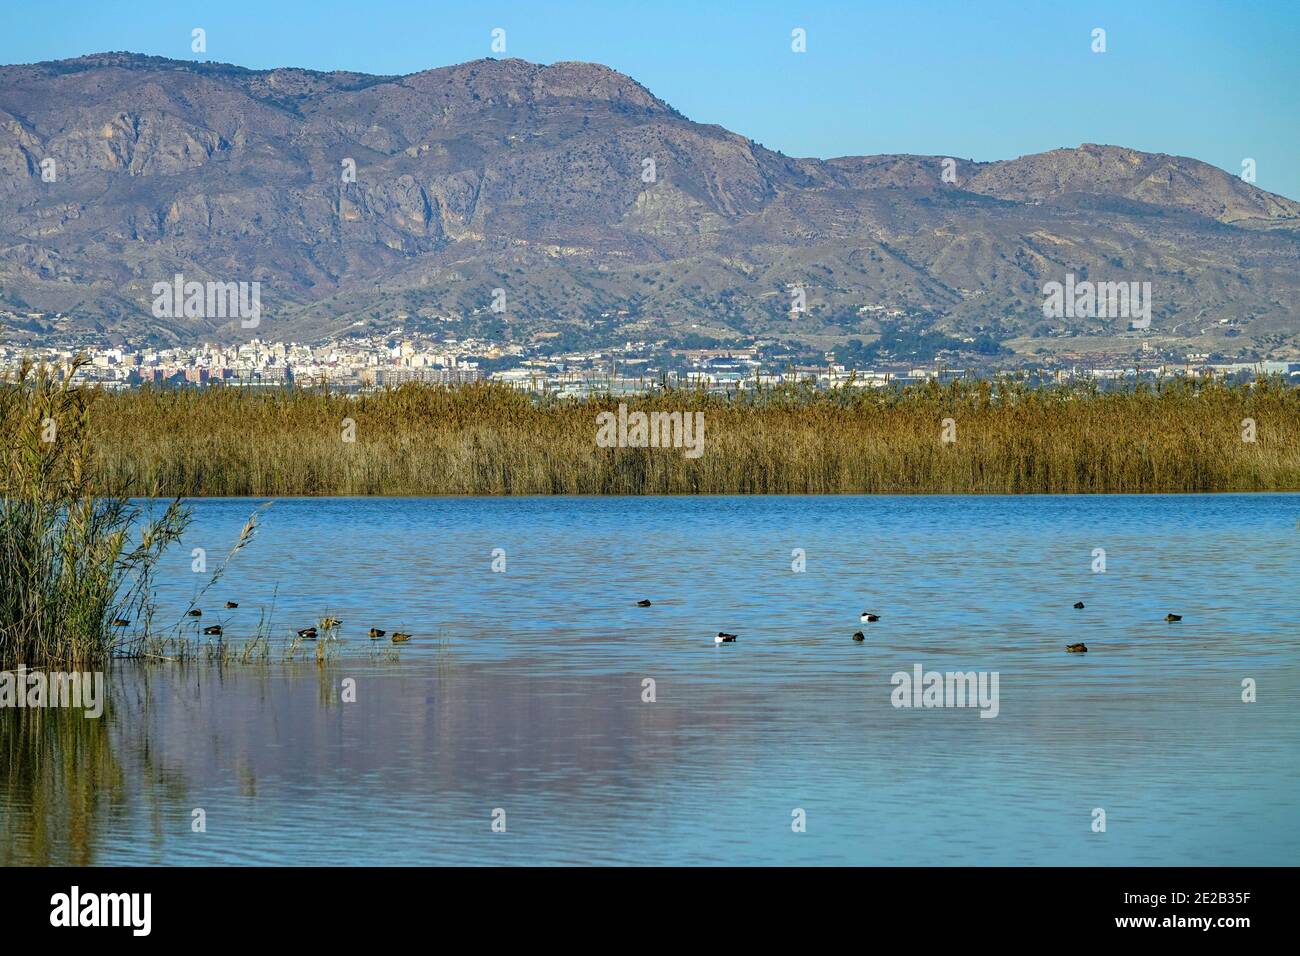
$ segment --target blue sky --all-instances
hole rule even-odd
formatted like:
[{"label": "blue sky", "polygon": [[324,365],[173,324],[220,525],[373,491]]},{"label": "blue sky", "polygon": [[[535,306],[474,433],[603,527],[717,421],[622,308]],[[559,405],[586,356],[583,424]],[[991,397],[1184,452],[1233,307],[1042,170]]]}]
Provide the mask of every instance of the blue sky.
[{"label": "blue sky", "polygon": [[[908,151],[989,160],[1091,141],[1192,156],[1238,174],[1246,157],[1256,161],[1258,187],[1300,199],[1300,0],[1067,2],[1050,0],[795,2],[592,2],[448,3],[387,0],[288,2],[237,0],[79,0],[61,5],[3,0],[0,63],[30,62],[111,50],[218,60],[255,68],[286,66],[403,74],[490,55],[492,28],[506,29],[507,55],[539,62],[574,59],[601,62],[628,73],[692,119],[722,125],[790,155],[818,157]],[[807,53],[792,53],[789,34],[797,26],[807,31]],[[190,30],[207,30],[207,55],[190,52]],[[1091,31],[1106,29],[1107,52],[1091,52]]]}]

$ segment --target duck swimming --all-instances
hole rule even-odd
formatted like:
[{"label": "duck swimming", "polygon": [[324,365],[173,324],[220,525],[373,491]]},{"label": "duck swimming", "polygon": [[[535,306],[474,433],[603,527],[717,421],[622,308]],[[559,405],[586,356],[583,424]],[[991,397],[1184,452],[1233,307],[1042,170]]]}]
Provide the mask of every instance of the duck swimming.
[{"label": "duck swimming", "polygon": [[327,628],[331,628],[336,627],[342,623],[342,620],[332,617],[325,617],[320,622],[322,627]]},{"label": "duck swimming", "polygon": [[394,632],[391,637],[391,641],[394,643],[403,643],[409,641],[411,638],[411,634],[403,632]]},{"label": "duck swimming", "polygon": [[304,639],[311,639],[313,640],[317,638],[317,627],[309,627],[299,630],[297,633],[298,637]]},{"label": "duck swimming", "polygon": [[223,629],[221,625],[212,625],[204,628],[203,633],[206,635],[210,635],[221,636],[223,632]]},{"label": "duck swimming", "polygon": [[1176,622],[1182,620],[1182,616],[1176,614],[1170,613],[1165,616],[1166,622]]},{"label": "duck swimming", "polygon": [[641,607],[649,607],[653,605],[650,600],[643,599],[636,602],[636,606]]},{"label": "duck swimming", "polygon": [[224,606],[226,609],[230,609],[239,608],[239,603],[231,601],[226,601]]},{"label": "duck swimming", "polygon": [[1066,650],[1071,653],[1084,653],[1088,652],[1087,644],[1079,643],[1067,645]]},{"label": "duck swimming", "polygon": [[187,612],[188,616],[197,617],[202,615],[202,610],[197,608],[193,608]]},{"label": "duck swimming", "polygon": [[719,644],[727,642],[734,642],[738,639],[736,634],[731,634],[719,631],[715,637],[715,643]]},{"label": "duck swimming", "polygon": [[369,631],[368,634],[371,639],[378,639],[384,637],[386,633],[384,630],[372,627]]},{"label": "duck swimming", "polygon": [[113,620],[112,625],[115,627],[125,627],[130,625],[130,621],[126,619],[117,618]]},{"label": "duck swimming", "polygon": [[1083,609],[1085,606],[1082,601],[1076,601],[1073,606],[1076,609]]},{"label": "duck swimming", "polygon": [[852,635],[852,639],[856,642],[861,642],[865,640],[865,635],[860,630]]},{"label": "duck swimming", "polygon": [[863,611],[860,617],[861,622],[866,623],[873,623],[879,621],[879,615],[865,611]]}]

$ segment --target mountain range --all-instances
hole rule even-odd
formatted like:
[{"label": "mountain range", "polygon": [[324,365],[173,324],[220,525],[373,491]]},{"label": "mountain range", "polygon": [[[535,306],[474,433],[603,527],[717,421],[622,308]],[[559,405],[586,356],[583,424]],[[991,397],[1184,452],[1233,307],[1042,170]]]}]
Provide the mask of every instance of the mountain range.
[{"label": "mountain range", "polygon": [[[846,343],[925,341],[1006,358],[1122,353],[1150,344],[1253,358],[1300,356],[1300,205],[1196,159],[1089,144],[990,163],[937,155],[791,158],[721,127],[693,122],[626,75],[593,63],[483,60],[402,76],[282,69],[269,70],[106,52],[63,61],[0,67],[0,298],[5,338],[43,341],[84,334],[155,345],[245,338],[308,341],[403,326],[450,329],[458,335],[583,346],[640,340],[696,345],[766,339],[825,350]],[[1121,317],[1045,318],[1044,284],[1077,280],[1151,282],[1151,327],[1135,333]],[[254,331],[228,319],[155,316],[154,284],[184,280],[260,283],[263,316]]]}]

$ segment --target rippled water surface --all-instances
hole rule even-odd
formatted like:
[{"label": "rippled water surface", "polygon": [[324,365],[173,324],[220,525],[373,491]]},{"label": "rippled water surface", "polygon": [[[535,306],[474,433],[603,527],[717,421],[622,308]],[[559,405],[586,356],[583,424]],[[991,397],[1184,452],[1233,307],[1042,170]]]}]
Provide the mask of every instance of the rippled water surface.
[{"label": "rippled water surface", "polygon": [[[329,613],[345,621],[329,661],[245,666],[119,664],[110,673],[111,711],[99,722],[62,712],[0,714],[0,863],[475,864],[479,863],[1186,864],[1297,864],[1300,848],[1300,495],[1117,497],[867,497],[279,500],[203,604],[203,623],[224,622],[227,642],[238,647],[266,612],[279,639]],[[207,578],[190,570],[193,547],[217,564],[257,502],[203,499],[185,541],[158,576],[158,599],[170,623]],[[976,708],[895,709],[890,676],[920,664],[925,670],[998,672],[998,717],[984,720]],[[371,625],[416,635],[401,648],[365,638]],[[1258,701],[1242,702],[1244,679],[1256,681]],[[739,633],[736,644],[714,645],[718,629]],[[1094,808],[1105,809],[1106,832],[1093,832]],[[343,681],[355,680],[356,702],[342,702]],[[1096,548],[1105,549],[1106,573],[1092,572]],[[806,832],[791,831],[796,807],[806,814]],[[504,810],[506,833],[492,832],[495,808]],[[806,571],[792,571],[795,548],[806,552]],[[192,832],[195,809],[203,809],[207,832]],[[859,624],[862,609],[880,611],[879,623]],[[505,572],[492,571],[494,548],[504,551]],[[1089,654],[1064,653],[1077,640]]]}]

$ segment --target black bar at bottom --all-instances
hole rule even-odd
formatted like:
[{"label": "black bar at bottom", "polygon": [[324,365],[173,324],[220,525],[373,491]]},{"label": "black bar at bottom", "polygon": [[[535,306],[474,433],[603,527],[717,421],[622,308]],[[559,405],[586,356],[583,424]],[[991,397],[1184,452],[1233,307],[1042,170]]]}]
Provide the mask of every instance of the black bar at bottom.
[{"label": "black bar at bottom", "polygon": [[[1285,932],[1293,916],[1294,869],[1156,868],[1094,869],[571,869],[542,871],[529,869],[283,868],[72,869],[0,869],[6,943],[29,937],[96,939],[223,942],[244,940],[331,943],[420,938],[420,932],[455,925],[478,928],[490,939],[547,927],[571,940],[623,927],[633,936],[656,935],[666,922],[703,921],[700,939],[749,937],[816,919],[819,932],[840,923],[859,938],[921,942],[927,935],[965,925],[983,939],[1082,938],[1203,939],[1230,944],[1254,934]],[[718,925],[718,906],[731,913]]]}]

